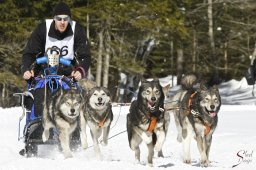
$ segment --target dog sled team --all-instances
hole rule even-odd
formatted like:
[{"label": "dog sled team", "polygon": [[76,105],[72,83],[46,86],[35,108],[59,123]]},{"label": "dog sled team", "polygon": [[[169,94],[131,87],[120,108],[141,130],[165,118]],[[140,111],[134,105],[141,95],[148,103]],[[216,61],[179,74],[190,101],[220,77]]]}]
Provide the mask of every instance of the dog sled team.
[{"label": "dog sled team", "polygon": [[[94,82],[86,81],[82,78],[86,77],[91,61],[89,42],[86,36],[84,28],[79,23],[72,20],[71,15],[71,11],[65,3],[61,2],[55,6],[53,19],[48,19],[38,25],[31,35],[24,51],[22,58],[22,70],[23,78],[27,81],[29,86],[27,91],[23,93],[15,94],[21,97],[21,103],[23,110],[23,114],[19,120],[26,116],[26,121],[22,137],[19,132],[19,138],[24,137],[25,148],[20,151],[20,154],[29,157],[37,155],[38,145],[43,144],[58,144],[59,148],[63,153],[64,157],[68,158],[72,157],[72,151],[80,146],[85,149],[88,148],[86,129],[89,127],[93,143],[94,150],[99,159],[101,156],[99,137],[103,136],[102,144],[107,146],[108,142],[111,124],[113,117],[110,91],[104,87],[97,87]],[[131,103],[126,123],[129,146],[135,154],[135,160],[140,163],[140,143],[145,142],[148,148],[148,165],[153,166],[153,160],[154,152],[163,157],[162,147],[167,136],[168,127],[170,122],[170,114],[174,115],[176,125],[178,133],[178,141],[183,143],[183,161],[186,163],[191,163],[190,149],[190,143],[192,138],[196,139],[198,148],[201,158],[201,166],[208,166],[210,162],[209,158],[212,136],[217,125],[218,119],[218,114],[221,104],[220,96],[216,86],[209,88],[203,85],[197,86],[197,81],[195,75],[186,75],[181,82],[181,90],[172,97],[166,97],[169,89],[168,87],[162,87],[158,79],[152,81],[142,80],[136,100]],[[176,102],[165,103],[167,100]]]},{"label": "dog sled team", "polygon": [[201,158],[200,163],[203,167],[209,166],[210,162],[209,159],[209,155],[212,139],[212,135],[217,125],[218,118],[217,114],[221,105],[221,100],[217,86],[207,87],[202,84],[198,87],[196,87],[197,83],[196,75],[187,75],[182,78],[181,83],[181,90],[174,95],[173,97],[166,97],[168,102],[164,102],[166,96],[168,92],[168,86],[164,87],[160,85],[159,80],[147,81],[142,82],[138,94],[137,99],[132,102],[130,107],[130,111],[127,115],[127,131],[130,148],[135,152],[135,158],[139,163],[140,159],[140,149],[139,145],[143,142],[147,143],[148,151],[148,164],[153,167],[153,159],[154,151],[158,152],[158,156],[163,156],[162,147],[166,137],[170,120],[170,112],[173,112],[175,122],[178,132],[177,140],[183,144],[183,159],[184,163],[191,164],[190,147],[191,138],[195,138]]},{"label": "dog sled team", "polygon": [[[162,147],[166,138],[171,115],[173,114],[178,133],[177,140],[183,144],[183,159],[184,163],[191,164],[190,143],[193,138],[196,140],[199,153],[200,153],[200,164],[205,167],[210,165],[209,157],[213,134],[218,122],[218,112],[221,105],[221,100],[217,86],[207,87],[203,84],[198,85],[197,80],[195,75],[187,75],[182,78],[181,83],[181,89],[172,97],[168,96],[169,86],[162,87],[158,79],[150,81],[142,80],[138,91],[137,98],[131,103],[129,111],[127,114],[127,130],[129,146],[134,153],[136,162],[140,162],[140,145],[142,142],[146,143],[148,150],[148,165],[153,167],[153,158],[155,151],[159,157],[163,157]],[[65,158],[72,157],[72,149],[80,146],[84,149],[88,148],[86,129],[89,127],[93,143],[93,147],[97,157],[101,158],[99,137],[103,136],[102,145],[107,145],[109,136],[110,128],[113,117],[110,93],[108,89],[104,87],[97,87],[94,82],[82,79],[78,82],[76,87],[72,87],[67,90],[62,88],[53,93],[47,93],[44,99],[42,118],[36,121],[37,125],[28,121],[24,129],[25,148],[19,153],[28,157],[37,155],[37,145],[51,143],[55,138],[55,143],[59,144],[59,148],[63,153]]]}]

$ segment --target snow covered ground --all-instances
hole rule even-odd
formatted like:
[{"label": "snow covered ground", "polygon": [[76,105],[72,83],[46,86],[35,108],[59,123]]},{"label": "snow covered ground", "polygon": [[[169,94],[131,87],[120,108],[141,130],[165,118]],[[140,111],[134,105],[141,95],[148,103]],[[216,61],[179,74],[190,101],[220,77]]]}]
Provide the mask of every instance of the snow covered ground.
[{"label": "snow covered ground", "polygon": [[[24,147],[23,141],[18,141],[18,120],[23,110],[19,107],[4,109],[0,108],[0,137],[0,170],[91,170],[126,170],[134,169],[138,170],[153,169],[187,169],[195,170],[202,169],[199,165],[199,155],[195,141],[192,142],[191,149],[192,165],[187,165],[182,162],[182,145],[176,141],[177,132],[173,121],[173,117],[171,114],[171,122],[165,143],[163,147],[164,158],[153,157],[154,164],[153,168],[146,165],[147,159],[147,149],[145,144],[141,144],[141,164],[135,163],[134,152],[129,148],[127,136],[126,129],[126,116],[129,106],[118,106],[113,107],[114,115],[114,119],[110,133],[110,137],[114,136],[113,138],[109,139],[109,143],[106,147],[101,146],[103,160],[97,160],[92,147],[85,150],[80,150],[73,153],[74,158],[65,159],[55,146],[49,146],[43,145],[39,147],[39,156],[35,158],[25,158],[19,155],[18,151]],[[252,96],[252,86],[248,86],[243,78],[240,82],[233,80],[220,85],[220,90],[223,104],[218,115],[219,119],[218,126],[213,136],[213,141],[210,153],[211,166],[207,168],[216,170],[225,169],[232,169],[232,166],[237,165],[234,169],[240,170],[247,170],[256,169],[256,98]],[[91,139],[88,145],[92,145]],[[119,133],[121,134],[113,136]]]}]

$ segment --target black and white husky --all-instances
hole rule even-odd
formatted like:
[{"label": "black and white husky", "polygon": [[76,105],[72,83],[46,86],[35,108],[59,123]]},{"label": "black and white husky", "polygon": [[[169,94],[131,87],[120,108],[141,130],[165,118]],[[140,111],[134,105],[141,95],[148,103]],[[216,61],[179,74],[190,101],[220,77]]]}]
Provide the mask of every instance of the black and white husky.
[{"label": "black and white husky", "polygon": [[49,100],[45,100],[46,104],[45,102],[43,113],[43,124],[44,130],[42,135],[42,139],[45,143],[49,138],[50,133],[49,132],[50,128],[56,128],[59,134],[59,139],[64,155],[65,158],[73,157],[70,148],[70,139],[71,135],[77,127],[79,115],[81,110],[82,100],[83,100],[81,95],[79,91],[75,89],[70,89],[72,90],[60,90],[50,96],[49,95]]},{"label": "black and white husky", "polygon": [[153,166],[153,160],[154,150],[158,151],[160,156],[162,156],[162,147],[164,143],[169,123],[169,118],[164,114],[169,114],[164,111],[164,98],[165,98],[162,86],[160,84],[158,79],[154,79],[153,81],[149,81],[143,80],[143,81],[139,89],[137,100],[133,101],[130,107],[130,113],[127,114],[127,129],[129,145],[132,150],[135,151],[135,157],[136,161],[140,162],[140,150],[139,146],[143,140],[147,144],[148,150],[148,162],[149,166]]},{"label": "black and white husky", "polygon": [[108,89],[104,87],[94,87],[88,91],[87,96],[87,100],[82,110],[83,110],[83,114],[80,114],[80,126],[81,132],[80,134],[82,147],[85,149],[88,147],[86,131],[86,126],[88,125],[90,129],[91,135],[93,140],[94,150],[96,154],[97,157],[101,159],[101,156],[99,144],[99,138],[103,133],[103,138],[102,145],[107,145],[108,143],[108,139],[110,128],[111,123],[113,119],[112,107],[110,97],[110,93]]},{"label": "black and white husky", "polygon": [[197,143],[198,149],[200,153],[201,159],[200,164],[204,167],[209,165],[209,154],[212,141],[212,135],[217,127],[218,117],[218,113],[220,109],[221,105],[221,100],[217,85],[209,88],[202,84],[198,88],[194,88],[193,86],[197,80],[195,75],[190,74],[183,77],[181,81],[182,90],[177,93],[172,99],[174,101],[178,101],[176,106],[171,106],[180,108],[174,112],[174,116],[176,125],[178,131],[178,135],[177,140],[183,143],[183,152],[184,150],[183,159],[184,163],[191,163],[190,149],[190,145],[192,138],[195,138]]}]

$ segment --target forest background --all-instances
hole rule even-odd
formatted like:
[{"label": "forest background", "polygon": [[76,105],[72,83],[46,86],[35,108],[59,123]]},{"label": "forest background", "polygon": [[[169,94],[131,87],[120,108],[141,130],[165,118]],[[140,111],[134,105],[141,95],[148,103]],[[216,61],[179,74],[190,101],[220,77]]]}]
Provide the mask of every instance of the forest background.
[{"label": "forest background", "polygon": [[[251,63],[249,56],[256,56],[256,4],[255,0],[96,0],[66,0],[65,2],[70,6],[73,20],[77,21],[85,27],[91,47],[92,63],[89,77],[96,81],[98,85],[107,87],[112,91],[114,101],[119,101],[120,88],[133,90],[137,88],[140,78],[163,77],[170,75],[176,76],[179,84],[181,75],[194,72],[200,78],[207,80],[208,84],[218,84],[233,79],[242,79]],[[46,0],[0,0],[0,96],[0,107],[9,107],[17,105],[17,101],[13,100],[13,93],[26,90],[26,84],[22,77],[20,70],[21,58],[23,51],[29,37],[38,23],[42,22],[47,18],[53,18],[53,10],[58,1]],[[127,81],[121,81],[122,75],[126,77]],[[130,92],[125,89],[126,94]],[[128,97],[124,101],[129,101]]]}]

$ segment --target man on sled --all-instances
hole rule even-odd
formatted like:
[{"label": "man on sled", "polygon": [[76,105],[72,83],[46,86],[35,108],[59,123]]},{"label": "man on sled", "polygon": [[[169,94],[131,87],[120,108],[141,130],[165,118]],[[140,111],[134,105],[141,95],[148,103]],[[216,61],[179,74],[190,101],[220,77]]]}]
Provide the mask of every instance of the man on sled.
[{"label": "man on sled", "polygon": [[[50,89],[48,91],[53,91],[58,90],[58,78],[52,77],[47,81],[41,79],[44,77],[53,74],[69,77],[71,79],[65,79],[64,84],[67,86],[72,86],[71,82],[79,80],[86,77],[91,61],[89,44],[84,28],[76,22],[71,20],[71,12],[69,8],[66,4],[61,2],[55,7],[54,12],[53,19],[46,19],[44,23],[39,24],[32,34],[25,48],[22,58],[22,64],[21,68],[23,77],[28,83],[28,92],[22,93],[24,101],[22,104],[26,110],[26,125],[23,132],[25,139],[25,148],[20,151],[21,156],[22,155],[32,156],[37,154],[37,145],[34,143],[41,140],[41,133],[43,128],[41,122],[45,90],[45,86]],[[58,61],[55,66],[49,64],[52,59],[44,56],[57,56]],[[56,58],[53,58],[53,63],[55,62]],[[72,88],[70,87],[60,87],[63,88]],[[41,83],[46,81],[47,83]],[[35,139],[40,139],[40,140],[33,140]]]}]

